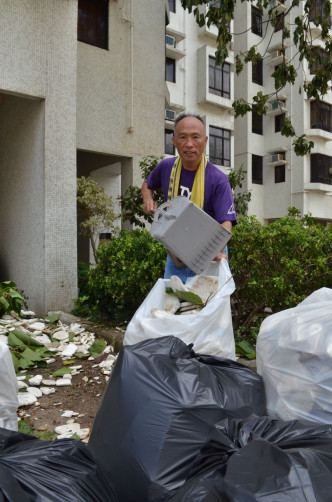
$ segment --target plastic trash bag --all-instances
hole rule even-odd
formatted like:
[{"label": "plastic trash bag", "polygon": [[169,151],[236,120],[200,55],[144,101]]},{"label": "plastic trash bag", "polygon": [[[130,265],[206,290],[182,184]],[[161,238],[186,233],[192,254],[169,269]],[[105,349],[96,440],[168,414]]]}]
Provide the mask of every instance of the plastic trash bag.
[{"label": "plastic trash bag", "polygon": [[95,420],[88,446],[98,462],[106,471],[115,493],[121,502],[155,502],[168,500],[184,482],[191,469],[195,458],[208,437],[214,424],[225,417],[248,417],[251,413],[266,414],[264,388],[258,373],[234,361],[209,356],[197,355],[179,339],[170,336],[144,341],[135,345],[124,347],[120,352]]},{"label": "plastic trash bag", "polygon": [[[214,297],[199,313],[191,315],[175,315],[162,318],[155,318],[151,313],[152,308],[164,309],[164,302],[165,288],[170,284],[168,279],[159,279],[134,315],[127,327],[124,339],[124,345],[131,345],[147,339],[156,338],[163,336],[174,335],[187,344],[194,343],[194,351],[204,354],[227,358],[235,360],[235,346],[230,303],[230,295],[236,290],[227,261],[223,260],[219,262],[212,262],[208,269],[202,275],[214,275],[219,277],[218,285],[219,291]],[[191,280],[187,281],[186,285],[192,286],[199,276],[195,276]]]},{"label": "plastic trash bag", "polygon": [[265,417],[252,417],[246,420],[224,420],[216,425],[215,429],[197,457],[190,479],[183,486],[171,500],[171,502],[182,502],[186,501],[205,502],[326,502],[331,500],[332,472],[332,426],[313,424],[308,422],[292,421],[284,422]]},{"label": "plastic trash bag", "polygon": [[86,445],[77,440],[69,439],[50,441],[39,440],[30,436],[0,428],[0,501],[15,502],[117,502],[102,470],[92,457]]},{"label": "plastic trash bag", "polygon": [[262,376],[266,390],[268,415],[274,418],[279,418],[284,420],[303,419],[321,423],[332,423],[332,404],[331,400],[332,388],[332,289],[322,288],[313,293],[297,306],[270,316],[263,321],[259,332],[256,349],[257,359],[257,371]]},{"label": "plastic trash bag", "polygon": [[6,344],[0,341],[0,427],[1,427],[17,431],[18,425],[17,415],[18,401],[18,385],[10,351]]}]

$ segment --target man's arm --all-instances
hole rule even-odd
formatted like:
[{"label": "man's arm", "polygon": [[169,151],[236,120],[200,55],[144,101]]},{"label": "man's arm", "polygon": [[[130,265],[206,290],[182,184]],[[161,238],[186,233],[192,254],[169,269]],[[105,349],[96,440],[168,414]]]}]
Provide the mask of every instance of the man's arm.
[{"label": "man's arm", "polygon": [[[227,255],[223,253],[224,248],[221,248],[223,249],[219,252],[218,253],[214,259],[214,261],[221,261],[223,258],[227,260]],[[231,232],[232,228],[232,222],[230,221],[225,221],[220,224],[224,227],[224,228],[230,232]]]},{"label": "man's arm", "polygon": [[157,207],[156,203],[153,199],[153,194],[154,190],[148,188],[146,179],[145,181],[144,179],[141,190],[143,198],[143,211],[148,214],[153,214]]}]

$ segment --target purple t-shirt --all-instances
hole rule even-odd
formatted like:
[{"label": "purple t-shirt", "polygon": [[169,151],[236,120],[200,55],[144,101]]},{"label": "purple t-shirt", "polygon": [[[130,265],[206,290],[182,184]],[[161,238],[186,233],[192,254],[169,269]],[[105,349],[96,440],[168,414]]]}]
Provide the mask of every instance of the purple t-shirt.
[{"label": "purple t-shirt", "polygon": [[[208,161],[205,172],[204,205],[203,210],[219,223],[226,221],[231,221],[234,226],[237,222],[236,214],[235,212],[233,195],[229,181],[226,175],[215,166]],[[167,201],[170,175],[176,157],[163,159],[149,175],[147,179],[147,185],[149,189],[163,188],[164,200]],[[190,198],[196,171],[190,171],[182,168],[178,195],[185,196]]]}]

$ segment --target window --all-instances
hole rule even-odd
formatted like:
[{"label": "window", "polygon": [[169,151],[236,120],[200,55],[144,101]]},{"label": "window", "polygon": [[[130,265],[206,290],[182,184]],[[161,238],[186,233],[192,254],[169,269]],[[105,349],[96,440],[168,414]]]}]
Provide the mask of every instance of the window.
[{"label": "window", "polygon": [[284,16],[283,14],[279,14],[276,18],[276,25],[274,31],[277,32],[283,29],[284,27]]},{"label": "window", "polygon": [[259,10],[255,7],[251,6],[251,31],[256,34],[260,36],[262,36],[262,15]]},{"label": "window", "polygon": [[223,97],[230,98],[230,64],[226,63],[216,66],[215,63],[215,58],[209,56],[209,92]]},{"label": "window", "polygon": [[85,43],[104,49],[108,49],[108,0],[78,0],[78,40]]},{"label": "window", "polygon": [[313,154],[310,156],[311,164],[311,174],[310,181],[313,183],[320,183],[332,185],[332,158],[326,155],[320,154]]},{"label": "window", "polygon": [[174,145],[172,141],[173,134],[173,130],[166,129],[165,132],[165,153],[169,155],[175,155],[175,149]]},{"label": "window", "polygon": [[309,66],[310,70],[310,74],[316,74],[317,71],[325,68],[329,61],[329,56],[328,52],[322,49],[317,47],[313,47],[311,50],[311,55],[313,59],[313,61]]},{"label": "window", "polygon": [[262,156],[254,155],[253,153],[252,158],[252,183],[257,184],[263,184],[263,158]]},{"label": "window", "polygon": [[259,85],[263,85],[263,62],[264,61],[260,60],[255,64],[252,64],[252,82],[253,82]]},{"label": "window", "polygon": [[176,73],[175,74],[176,67],[175,62],[176,64],[176,61],[172,59],[167,57],[166,60],[166,75],[165,77],[166,81],[173,82],[175,83],[176,81],[175,77]]},{"label": "window", "polygon": [[326,15],[324,7],[325,1],[326,0],[312,0],[309,12],[309,21],[313,21],[314,23],[315,19],[317,19],[321,17],[324,21],[328,21],[329,25],[330,28],[331,24],[331,18],[330,18]]},{"label": "window", "polygon": [[170,12],[174,12],[175,14],[176,10],[176,0],[168,0],[169,8]]},{"label": "window", "polygon": [[175,84],[176,78],[175,80],[176,72],[176,61],[172,59],[167,57],[166,60],[166,73],[165,77],[166,81],[174,82]]},{"label": "window", "polygon": [[275,116],[275,132],[280,132],[283,126],[284,121],[285,117],[285,115],[284,113]]},{"label": "window", "polygon": [[285,182],[285,166],[284,164],[282,165],[276,165],[275,168],[275,183],[278,183]]},{"label": "window", "polygon": [[317,129],[321,129],[332,133],[332,105],[321,101],[313,101],[310,103],[311,111],[311,128]]},{"label": "window", "polygon": [[209,160],[213,163],[227,167],[230,167],[231,163],[231,132],[228,130],[209,126]]},{"label": "window", "polygon": [[258,134],[262,135],[263,133],[263,117],[260,113],[259,115],[253,106],[252,115],[252,132]]}]

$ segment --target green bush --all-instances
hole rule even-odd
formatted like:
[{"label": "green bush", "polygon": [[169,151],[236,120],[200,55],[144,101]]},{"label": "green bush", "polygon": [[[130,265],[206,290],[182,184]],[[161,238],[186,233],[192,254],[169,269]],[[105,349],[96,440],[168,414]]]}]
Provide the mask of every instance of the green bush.
[{"label": "green bush", "polygon": [[89,311],[92,316],[102,315],[114,320],[129,320],[152,288],[158,278],[163,277],[164,265],[166,258],[166,252],[162,245],[152,238],[147,230],[137,229],[130,233],[122,231],[118,237],[111,239],[109,243],[99,246],[97,251],[99,263],[90,272],[88,284],[83,297],[77,299],[74,312],[80,315],[85,314]]},{"label": "green bush", "polygon": [[10,281],[0,282],[0,317],[6,314],[11,314],[11,311],[13,311],[20,315],[22,306],[25,302],[24,297],[17,291],[15,282]]},{"label": "green bush", "polygon": [[240,220],[237,226],[233,230],[233,236],[229,244],[230,264],[235,282],[236,289],[232,296],[232,305],[233,325],[237,340],[247,337],[253,341],[257,335],[260,324],[266,315],[265,308],[271,309],[273,313],[293,307],[297,305],[314,291],[323,287],[332,287],[332,233],[325,227],[314,222],[310,216],[299,217],[297,210],[290,208],[289,215],[268,225],[262,225],[253,217],[246,217]]}]

